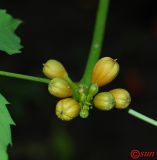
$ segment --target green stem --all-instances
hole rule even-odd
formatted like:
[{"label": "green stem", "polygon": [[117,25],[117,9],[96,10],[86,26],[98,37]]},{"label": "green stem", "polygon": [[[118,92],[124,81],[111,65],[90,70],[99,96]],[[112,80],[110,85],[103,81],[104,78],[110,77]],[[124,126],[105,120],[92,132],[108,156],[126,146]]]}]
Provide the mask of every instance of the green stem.
[{"label": "green stem", "polygon": [[78,89],[79,91],[79,88],[77,84],[72,81],[68,76],[66,79],[66,80],[69,84],[71,88],[73,91],[73,95],[76,100],[78,100],[80,95],[79,94]]},{"label": "green stem", "polygon": [[92,43],[90,50],[88,59],[84,74],[82,78],[83,83],[86,83],[84,84],[89,85],[91,81],[91,76],[93,68],[98,59],[99,59],[103,42],[104,33],[105,29],[105,26],[107,17],[109,2],[109,0],[100,0],[98,7],[96,18],[96,20],[94,32]]},{"label": "green stem", "polygon": [[139,118],[139,119],[144,121],[148,123],[157,127],[157,121],[146,116],[132,109],[129,109],[128,112],[129,114],[137,118]]},{"label": "green stem", "polygon": [[10,72],[0,71],[0,76],[10,77],[14,78],[27,80],[32,81],[43,83],[49,84],[48,83],[51,81],[48,79],[39,77],[26,75],[22,74],[19,74]]}]

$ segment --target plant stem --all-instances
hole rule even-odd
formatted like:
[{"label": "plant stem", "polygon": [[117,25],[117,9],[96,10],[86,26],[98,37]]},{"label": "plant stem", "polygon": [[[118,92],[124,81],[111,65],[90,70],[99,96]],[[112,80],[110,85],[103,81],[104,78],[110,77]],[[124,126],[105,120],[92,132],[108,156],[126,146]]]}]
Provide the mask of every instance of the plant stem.
[{"label": "plant stem", "polygon": [[27,80],[32,81],[43,83],[49,84],[48,83],[51,81],[48,79],[39,77],[26,75],[22,74],[19,74],[10,72],[0,71],[0,76],[10,77],[14,78]]},{"label": "plant stem", "polygon": [[93,68],[98,59],[99,59],[103,42],[104,33],[105,29],[105,26],[107,17],[109,2],[109,0],[100,0],[99,3],[96,17],[96,21],[95,25],[93,38],[91,46],[87,63],[84,74],[82,78],[83,83],[86,83],[84,84],[89,85],[91,81],[91,76]]},{"label": "plant stem", "polygon": [[137,118],[139,118],[139,119],[144,121],[157,127],[157,121],[146,116],[132,109],[129,109],[128,112],[129,114]]},{"label": "plant stem", "polygon": [[78,85],[71,80],[70,77],[67,77],[66,80],[69,84],[71,88],[73,91],[73,95],[76,100],[80,99],[79,98],[79,91],[78,93],[79,88]]}]

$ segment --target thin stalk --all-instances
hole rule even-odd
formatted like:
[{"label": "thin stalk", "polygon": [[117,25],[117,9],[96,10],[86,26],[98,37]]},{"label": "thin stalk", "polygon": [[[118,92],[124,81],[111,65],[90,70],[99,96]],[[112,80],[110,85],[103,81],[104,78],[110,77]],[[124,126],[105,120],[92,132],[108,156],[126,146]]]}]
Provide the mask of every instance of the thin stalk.
[{"label": "thin stalk", "polygon": [[71,80],[70,77],[67,77],[66,80],[69,84],[73,92],[73,95],[76,100],[78,100],[80,95],[79,94],[79,90],[78,92],[79,88],[78,85]]},{"label": "thin stalk", "polygon": [[39,77],[26,75],[22,74],[12,73],[13,72],[0,71],[0,76],[2,76],[14,78],[26,80],[33,81],[37,82],[44,83],[48,84],[50,81],[49,79]]},{"label": "thin stalk", "polygon": [[157,127],[157,121],[146,116],[132,109],[129,109],[128,112],[129,114],[139,119],[148,123]]},{"label": "thin stalk", "polygon": [[96,20],[94,29],[94,33],[92,42],[91,46],[87,63],[84,74],[82,78],[82,82],[86,84],[86,85],[90,85],[91,80],[91,76],[93,68],[98,59],[99,59],[102,47],[104,35],[106,21],[107,17],[109,2],[109,0],[100,0],[99,3],[97,11]]}]

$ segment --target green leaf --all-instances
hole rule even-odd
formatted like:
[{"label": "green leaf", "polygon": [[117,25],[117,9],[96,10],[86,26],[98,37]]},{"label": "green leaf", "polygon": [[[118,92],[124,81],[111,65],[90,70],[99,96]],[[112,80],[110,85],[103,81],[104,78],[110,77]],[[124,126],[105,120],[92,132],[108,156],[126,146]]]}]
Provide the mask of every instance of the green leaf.
[{"label": "green leaf", "polygon": [[7,103],[8,105],[9,103],[2,95],[1,93],[0,96],[0,160],[8,160],[7,152],[7,148],[9,144],[12,145],[11,131],[10,126],[11,125],[15,125],[15,124],[10,115],[6,107]]},{"label": "green leaf", "polygon": [[21,44],[20,45],[21,40],[20,39],[15,33],[15,31],[17,28],[22,22],[21,20],[13,18],[12,16],[6,13],[6,10],[1,10],[0,8],[0,50],[5,52],[9,54],[9,55],[16,54],[21,52],[20,49],[23,48]]},{"label": "green leaf", "polygon": [[8,160],[8,155],[6,151],[5,152],[1,146],[0,147],[0,159],[3,160]]}]

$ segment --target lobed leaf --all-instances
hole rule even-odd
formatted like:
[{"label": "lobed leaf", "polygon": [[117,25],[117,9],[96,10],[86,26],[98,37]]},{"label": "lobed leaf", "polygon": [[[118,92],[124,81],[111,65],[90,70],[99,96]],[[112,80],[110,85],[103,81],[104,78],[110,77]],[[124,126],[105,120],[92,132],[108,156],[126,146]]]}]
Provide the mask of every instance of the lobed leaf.
[{"label": "lobed leaf", "polygon": [[13,18],[12,16],[6,13],[6,10],[4,10],[0,9],[0,50],[5,52],[9,54],[9,55],[16,54],[21,52],[20,49],[23,48],[21,44],[20,45],[21,40],[20,39],[15,33],[15,31],[17,28],[22,22],[21,20]]},{"label": "lobed leaf", "polygon": [[7,109],[6,105],[10,103],[1,95],[3,94],[0,94],[0,160],[8,160],[7,152],[7,148],[10,143],[10,145],[12,144],[11,131],[10,125],[15,125],[15,124],[10,115],[8,110]]}]

